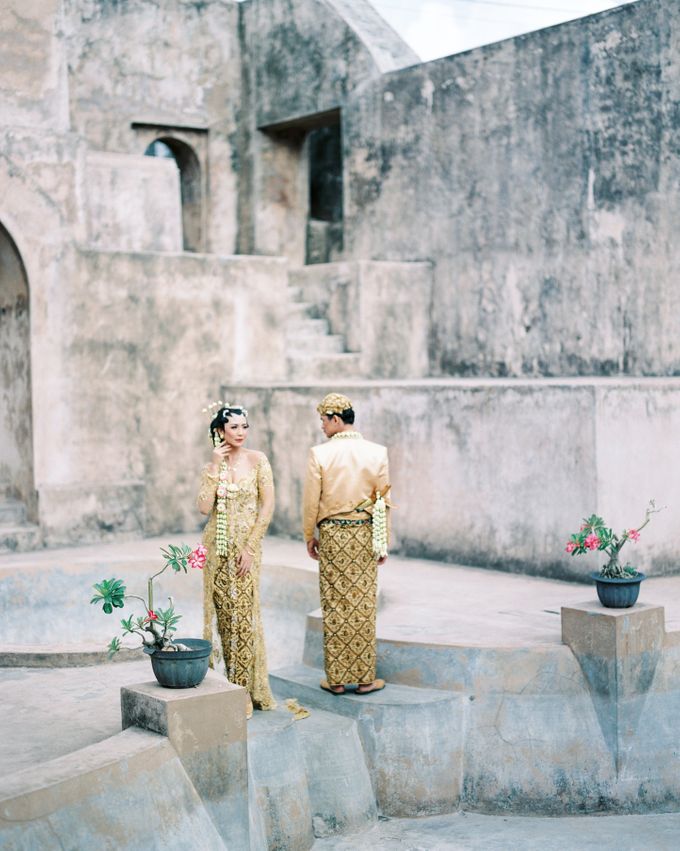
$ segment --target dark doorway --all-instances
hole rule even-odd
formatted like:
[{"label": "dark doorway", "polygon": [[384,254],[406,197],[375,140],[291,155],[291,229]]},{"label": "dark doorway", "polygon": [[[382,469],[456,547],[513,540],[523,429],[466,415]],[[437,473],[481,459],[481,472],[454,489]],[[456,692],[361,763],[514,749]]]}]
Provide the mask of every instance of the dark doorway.
[{"label": "dark doorway", "polygon": [[328,262],[343,250],[343,170],[341,125],[339,121],[331,125],[319,127],[310,131],[307,139],[309,159],[309,216],[307,237],[306,263]]},{"label": "dark doorway", "polygon": [[28,278],[19,252],[9,232],[0,223],[0,363],[2,367],[0,371],[0,502],[7,499],[18,500],[28,509],[29,517],[33,518],[35,497],[33,467],[32,415],[30,361],[30,327]]},{"label": "dark doorway", "polygon": [[200,165],[197,155],[191,147],[185,143],[170,137],[162,137],[151,143],[145,151],[145,155],[150,156],[171,158],[175,160],[180,173],[183,237],[183,247],[185,251],[203,251],[202,230],[202,201]]}]

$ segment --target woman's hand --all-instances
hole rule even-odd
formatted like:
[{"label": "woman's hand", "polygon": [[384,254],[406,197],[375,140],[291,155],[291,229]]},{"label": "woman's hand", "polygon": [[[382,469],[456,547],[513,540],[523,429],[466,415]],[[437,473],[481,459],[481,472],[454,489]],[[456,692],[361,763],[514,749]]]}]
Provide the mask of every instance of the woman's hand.
[{"label": "woman's hand", "polygon": [[237,558],[237,569],[236,573],[237,577],[242,578],[246,576],[251,570],[254,558],[253,554],[244,549]]},{"label": "woman's hand", "polygon": [[218,470],[222,462],[227,461],[232,448],[229,444],[224,442],[214,448],[211,459],[211,462],[214,468]]}]

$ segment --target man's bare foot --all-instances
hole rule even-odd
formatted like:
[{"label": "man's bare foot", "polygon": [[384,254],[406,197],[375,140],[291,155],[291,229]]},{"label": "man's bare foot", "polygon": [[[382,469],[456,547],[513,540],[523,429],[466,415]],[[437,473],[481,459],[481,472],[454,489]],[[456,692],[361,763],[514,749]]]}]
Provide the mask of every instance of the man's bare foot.
[{"label": "man's bare foot", "polygon": [[382,690],[385,686],[385,681],[382,679],[376,679],[371,683],[358,685],[355,694],[367,694],[376,691]]},{"label": "man's bare foot", "polygon": [[330,685],[327,680],[321,680],[320,687],[324,690],[336,695],[341,695],[345,693],[345,686],[341,684],[335,685]]}]

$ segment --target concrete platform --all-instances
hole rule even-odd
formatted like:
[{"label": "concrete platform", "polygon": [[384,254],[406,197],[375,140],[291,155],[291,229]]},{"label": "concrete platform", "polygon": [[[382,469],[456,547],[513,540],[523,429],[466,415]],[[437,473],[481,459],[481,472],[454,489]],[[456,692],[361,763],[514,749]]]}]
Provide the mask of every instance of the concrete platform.
[{"label": "concrete platform", "polygon": [[382,821],[374,828],[358,837],[335,837],[317,840],[313,851],[357,851],[364,848],[373,851],[527,851],[533,849],[544,851],[676,851],[680,832],[680,814],[629,816],[542,818],[487,816],[463,812],[457,815],[415,819],[398,819]]}]

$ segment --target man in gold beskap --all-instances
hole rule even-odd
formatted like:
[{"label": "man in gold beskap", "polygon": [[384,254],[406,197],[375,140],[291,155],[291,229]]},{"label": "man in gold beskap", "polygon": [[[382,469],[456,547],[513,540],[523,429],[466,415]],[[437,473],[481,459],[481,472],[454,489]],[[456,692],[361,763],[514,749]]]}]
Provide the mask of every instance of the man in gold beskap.
[{"label": "man in gold beskap", "polygon": [[351,401],[344,395],[331,393],[317,406],[322,429],[328,441],[311,449],[309,453],[303,496],[303,532],[309,556],[319,562],[320,591],[323,619],[325,680],[320,683],[322,688],[336,695],[344,694],[348,685],[356,685],[355,694],[365,694],[384,688],[384,681],[376,678],[376,642],[377,566],[387,560],[386,548],[380,555],[376,553],[373,517],[381,503],[390,506],[386,497],[390,489],[387,447],[365,440],[354,427],[355,415]]}]

